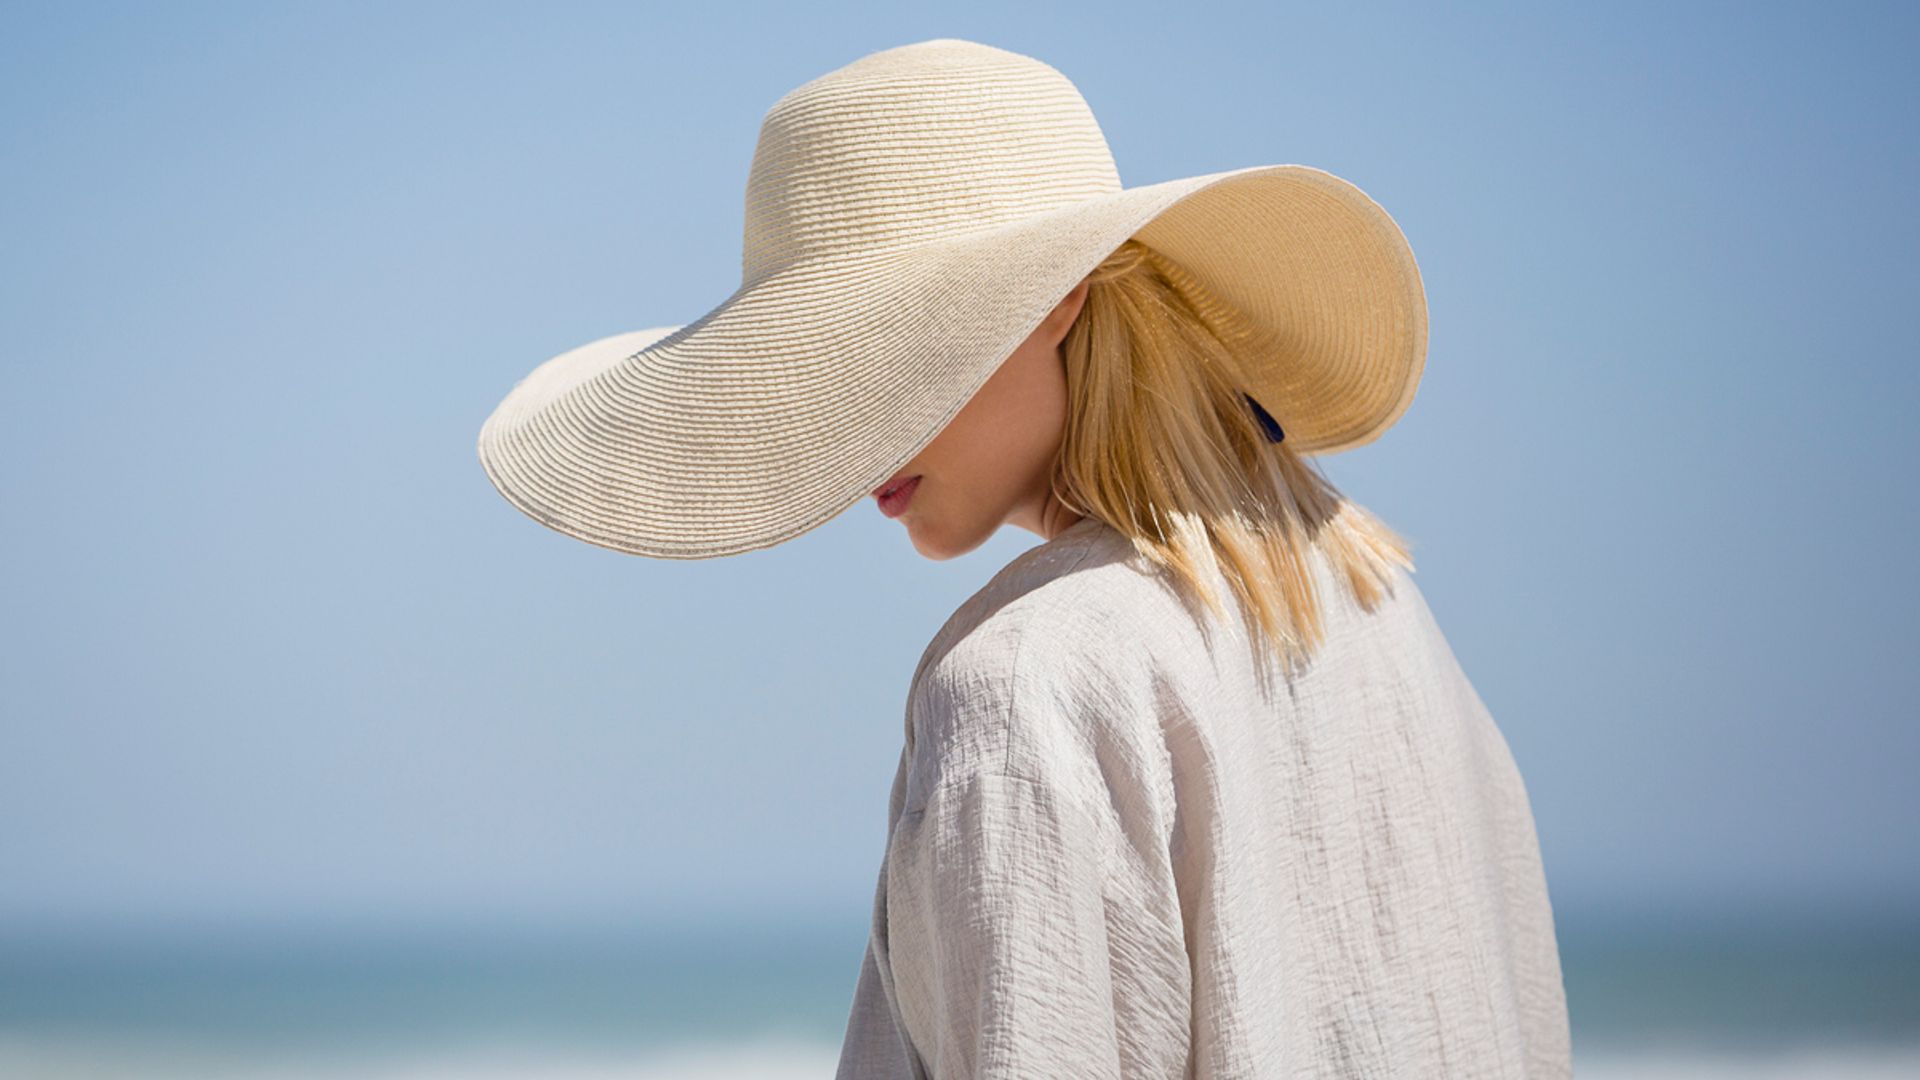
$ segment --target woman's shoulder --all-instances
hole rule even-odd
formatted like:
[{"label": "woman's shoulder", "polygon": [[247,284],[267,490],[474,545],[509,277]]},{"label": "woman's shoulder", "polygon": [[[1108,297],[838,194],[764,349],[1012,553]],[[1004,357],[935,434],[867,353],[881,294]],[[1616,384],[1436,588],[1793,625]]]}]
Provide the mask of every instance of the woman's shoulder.
[{"label": "woman's shoulder", "polygon": [[1024,672],[1037,673],[1085,664],[1113,664],[1135,659],[1191,629],[1192,617],[1178,602],[1165,574],[1138,553],[1125,535],[1095,518],[1084,518],[1063,533],[1015,558],[955,611],[931,643],[920,674],[965,679],[1001,674],[1011,676],[1016,659]]},{"label": "woman's shoulder", "polygon": [[1191,684],[1188,673],[1208,662],[1189,615],[1170,594],[1151,564],[1134,553],[1130,542],[1109,527],[1089,525],[1023,554],[970,599],[936,638],[914,679],[910,700],[911,730],[928,773],[1003,771],[1017,775],[1056,769],[1079,749],[1143,738],[1155,731],[1174,687]]}]

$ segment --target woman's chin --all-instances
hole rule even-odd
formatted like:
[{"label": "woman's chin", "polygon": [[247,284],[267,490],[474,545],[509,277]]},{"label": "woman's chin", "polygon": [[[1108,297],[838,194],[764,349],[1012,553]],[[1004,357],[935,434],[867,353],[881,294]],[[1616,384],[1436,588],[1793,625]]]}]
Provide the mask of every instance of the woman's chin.
[{"label": "woman's chin", "polygon": [[909,521],[906,526],[910,539],[917,553],[926,558],[937,561],[943,561],[954,556],[949,547],[936,537],[929,536],[927,531]]},{"label": "woman's chin", "polygon": [[901,519],[917,552],[929,560],[946,561],[966,554],[980,547],[994,532],[992,528],[982,531],[956,529],[943,523],[929,522],[912,517],[911,512]]}]

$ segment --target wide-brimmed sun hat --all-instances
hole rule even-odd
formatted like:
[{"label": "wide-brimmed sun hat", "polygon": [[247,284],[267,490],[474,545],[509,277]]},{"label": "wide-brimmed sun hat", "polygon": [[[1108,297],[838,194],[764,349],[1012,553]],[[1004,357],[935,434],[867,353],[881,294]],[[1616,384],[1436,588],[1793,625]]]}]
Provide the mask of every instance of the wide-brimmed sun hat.
[{"label": "wide-brimmed sun hat", "polygon": [[617,333],[551,357],[519,381],[481,426],[477,452],[491,483],[524,514],[561,533],[626,554],[703,559],[769,547],[820,526],[865,498],[924,448],[1078,282],[1130,237],[1143,243],[1229,308],[1231,319],[1262,341],[1248,393],[1284,427],[1286,443],[1302,453],[1329,453],[1371,442],[1411,404],[1427,352],[1427,304],[1411,247],[1392,218],[1353,183],[1304,164],[1259,165],[1124,188],[1100,126],[1074,83],[1043,61],[974,41],[938,39],[878,51],[794,88],[764,115],[746,186],[742,281],[732,294],[690,323]]}]

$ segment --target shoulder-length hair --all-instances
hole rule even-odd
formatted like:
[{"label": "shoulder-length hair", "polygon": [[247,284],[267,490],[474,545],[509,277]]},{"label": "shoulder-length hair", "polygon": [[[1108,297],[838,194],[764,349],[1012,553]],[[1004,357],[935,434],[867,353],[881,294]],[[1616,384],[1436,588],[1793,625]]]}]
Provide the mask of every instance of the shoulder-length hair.
[{"label": "shoulder-length hair", "polygon": [[[1324,624],[1310,559],[1316,549],[1361,606],[1370,611],[1390,589],[1394,566],[1414,569],[1409,542],[1346,497],[1286,439],[1270,441],[1246,394],[1249,360],[1274,347],[1180,267],[1138,240],[1128,239],[1092,272],[1082,310],[1062,342],[1070,400],[1064,440],[1052,472],[1053,493],[1072,510],[1104,521],[1132,539],[1135,549],[1182,580],[1217,615],[1223,608],[1208,580],[1217,569],[1241,602],[1250,635],[1292,671],[1303,667],[1324,640]],[[1287,403],[1274,403],[1283,420]]]}]

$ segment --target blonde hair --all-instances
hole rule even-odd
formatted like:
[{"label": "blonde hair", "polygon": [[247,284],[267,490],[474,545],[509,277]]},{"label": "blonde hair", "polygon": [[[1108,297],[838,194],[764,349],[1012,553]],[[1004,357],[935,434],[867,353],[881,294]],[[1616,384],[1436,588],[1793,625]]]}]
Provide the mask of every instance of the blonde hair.
[{"label": "blonde hair", "polygon": [[1064,441],[1053,470],[1053,493],[1072,510],[1103,520],[1130,538],[1138,552],[1170,571],[1218,615],[1223,607],[1207,581],[1218,568],[1248,614],[1248,636],[1291,672],[1303,667],[1324,640],[1325,629],[1309,557],[1317,548],[1362,607],[1370,611],[1391,588],[1393,566],[1414,569],[1408,542],[1347,498],[1286,440],[1270,442],[1243,394],[1253,384],[1247,373],[1252,361],[1275,362],[1274,345],[1173,262],[1138,240],[1128,239],[1091,273],[1084,305],[1062,343],[1070,399]]}]

